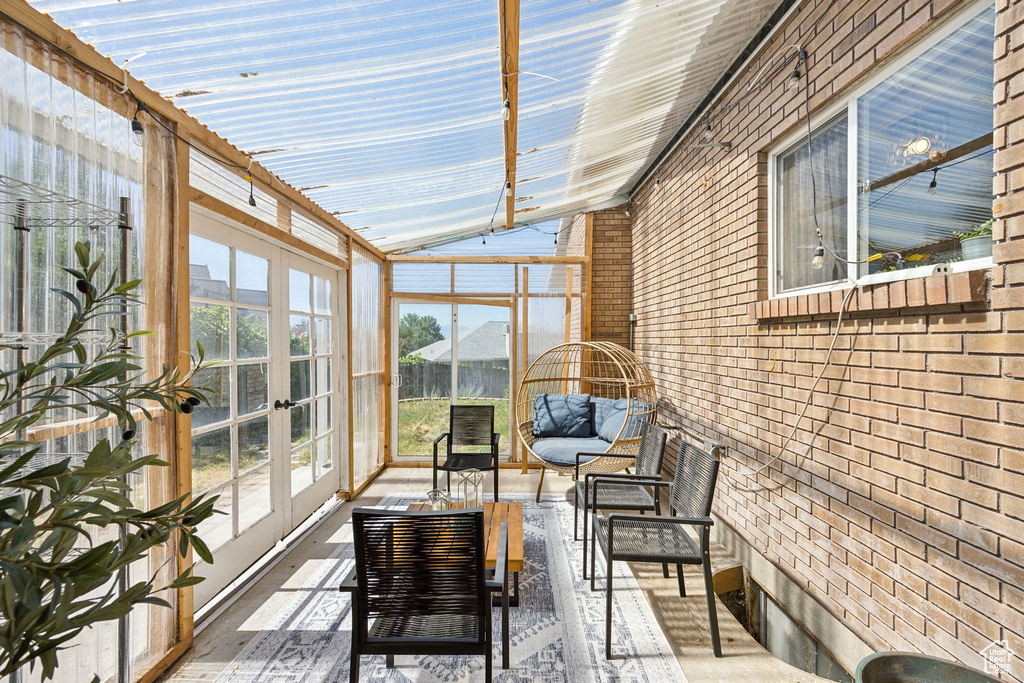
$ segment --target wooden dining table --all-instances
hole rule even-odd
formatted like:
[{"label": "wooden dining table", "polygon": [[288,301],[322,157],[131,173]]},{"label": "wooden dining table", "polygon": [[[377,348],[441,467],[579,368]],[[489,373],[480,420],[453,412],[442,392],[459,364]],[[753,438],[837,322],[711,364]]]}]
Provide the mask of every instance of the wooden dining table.
[{"label": "wooden dining table", "polygon": [[[524,570],[523,510],[522,503],[508,503],[504,502],[490,503],[485,502],[483,505],[484,517],[486,561],[487,568],[494,568],[497,562],[498,542],[501,524],[507,522],[507,557],[508,569],[513,575],[513,591],[509,604],[517,607],[519,598],[519,574]],[[426,501],[418,501],[410,504],[408,509],[415,511],[431,510],[430,503]],[[453,502],[450,509],[461,509],[462,503]]]}]

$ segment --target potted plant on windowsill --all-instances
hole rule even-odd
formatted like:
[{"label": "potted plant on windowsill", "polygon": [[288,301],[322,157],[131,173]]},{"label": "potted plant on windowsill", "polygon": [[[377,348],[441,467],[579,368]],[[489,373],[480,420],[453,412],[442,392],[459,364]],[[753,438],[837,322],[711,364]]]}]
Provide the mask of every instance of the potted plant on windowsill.
[{"label": "potted plant on windowsill", "polygon": [[993,239],[992,234],[993,218],[974,227],[969,231],[955,233],[959,239],[964,260],[968,260],[991,257],[993,252]]}]

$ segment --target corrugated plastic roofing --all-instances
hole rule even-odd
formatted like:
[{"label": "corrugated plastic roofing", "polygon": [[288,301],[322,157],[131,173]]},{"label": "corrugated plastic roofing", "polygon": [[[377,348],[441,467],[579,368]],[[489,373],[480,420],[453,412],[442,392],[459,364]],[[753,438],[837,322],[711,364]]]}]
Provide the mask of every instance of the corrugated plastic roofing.
[{"label": "corrugated plastic roofing", "polygon": [[[144,51],[128,68],[138,77],[389,252],[406,250],[488,231],[497,201],[503,203],[493,221],[500,230],[503,222],[504,157],[502,135],[498,0],[229,0],[215,3],[196,0],[33,0],[33,5],[119,63]],[[778,3],[755,0],[521,0],[516,221],[533,223],[623,203],[627,192],[770,15]]]}]

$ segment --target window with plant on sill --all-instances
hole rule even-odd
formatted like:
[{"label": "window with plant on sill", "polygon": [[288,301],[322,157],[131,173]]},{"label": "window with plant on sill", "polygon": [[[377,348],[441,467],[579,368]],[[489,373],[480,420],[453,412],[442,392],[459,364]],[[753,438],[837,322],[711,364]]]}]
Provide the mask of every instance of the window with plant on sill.
[{"label": "window with plant on sill", "polygon": [[851,95],[839,111],[816,124],[808,146],[805,132],[773,156],[773,228],[774,294],[819,287],[875,273],[964,261],[982,266],[991,258],[993,87],[994,8],[990,4],[974,6]]}]

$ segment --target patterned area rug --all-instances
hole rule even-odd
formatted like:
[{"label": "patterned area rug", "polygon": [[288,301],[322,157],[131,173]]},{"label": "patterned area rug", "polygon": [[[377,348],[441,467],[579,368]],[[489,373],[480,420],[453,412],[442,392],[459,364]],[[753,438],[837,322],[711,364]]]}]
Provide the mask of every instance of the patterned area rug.
[{"label": "patterned area rug", "polygon": [[[597,592],[591,593],[581,574],[582,543],[573,541],[573,507],[564,497],[551,495],[536,504],[532,496],[502,496],[503,500],[524,502],[525,571],[520,575],[520,606],[510,609],[510,670],[501,670],[500,635],[500,609],[494,610],[495,630],[493,669],[495,681],[585,681],[660,682],[686,680],[667,641],[626,563],[616,563],[613,615],[613,647],[617,658],[609,663],[604,656],[604,625],[605,601],[600,557]],[[217,680],[221,683],[348,682],[351,631],[349,598],[335,589],[352,566],[351,525],[338,549],[234,660]],[[483,657],[396,657],[396,668],[386,670],[383,656],[364,656],[361,661],[361,681],[444,683],[483,681]],[[419,496],[389,494],[379,505],[402,509]]]}]

